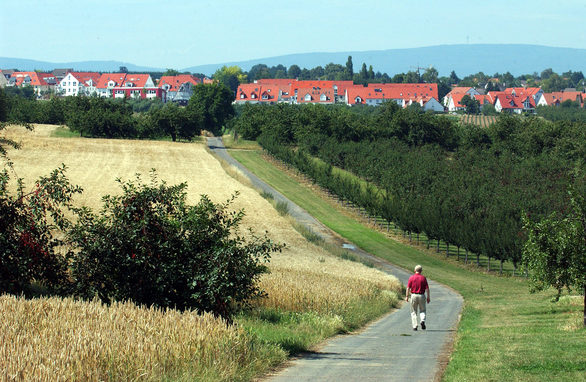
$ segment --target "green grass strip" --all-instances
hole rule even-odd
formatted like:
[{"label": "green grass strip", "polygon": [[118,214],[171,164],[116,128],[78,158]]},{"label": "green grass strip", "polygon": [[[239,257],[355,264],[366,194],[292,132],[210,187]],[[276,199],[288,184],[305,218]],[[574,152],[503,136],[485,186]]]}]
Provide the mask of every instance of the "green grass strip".
[{"label": "green grass strip", "polygon": [[421,263],[426,271],[426,275],[459,291],[465,299],[465,305],[454,353],[444,376],[444,381],[584,381],[586,373],[586,358],[582,355],[586,345],[586,331],[581,326],[582,296],[567,296],[558,303],[553,303],[551,299],[555,293],[551,291],[534,294],[529,293],[527,282],[521,278],[498,277],[478,271],[471,271],[437,256],[397,242],[359,223],[331,204],[321,199],[310,189],[300,184],[263,159],[259,151],[231,151],[232,155],[259,177],[306,210],[331,229],[367,251],[409,270],[417,263]]}]

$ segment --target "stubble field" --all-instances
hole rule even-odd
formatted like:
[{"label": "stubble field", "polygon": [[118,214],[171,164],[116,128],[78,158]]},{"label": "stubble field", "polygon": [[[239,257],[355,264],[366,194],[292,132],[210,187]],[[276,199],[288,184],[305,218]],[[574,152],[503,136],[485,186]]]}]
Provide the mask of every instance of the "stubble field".
[{"label": "stubble field", "polygon": [[[159,178],[170,184],[188,182],[188,203],[195,204],[204,193],[217,203],[227,201],[237,190],[240,194],[232,205],[233,209],[244,209],[246,215],[242,223],[243,229],[250,227],[259,235],[266,231],[271,239],[287,245],[282,253],[273,256],[269,265],[271,273],[262,277],[262,285],[269,297],[257,304],[261,307],[292,312],[315,312],[339,320],[338,314],[358,301],[392,305],[400,291],[400,285],[396,279],[359,263],[343,260],[304,239],[293,227],[289,219],[282,216],[255,190],[229,176],[215,158],[207,152],[203,143],[184,143],[51,137],[55,126],[39,125],[31,132],[19,127],[10,127],[3,132],[5,137],[18,141],[23,147],[19,150],[10,150],[8,155],[14,164],[15,176],[23,178],[29,187],[40,175],[46,175],[63,163],[68,167],[67,174],[71,182],[82,187],[85,192],[76,198],[76,205],[84,205],[96,210],[100,209],[102,195],[119,193],[116,177],[127,181],[140,172],[144,181],[148,181],[150,169],[156,169]],[[9,365],[28,365],[38,370],[50,370],[50,364],[61,365],[57,370],[66,378],[73,372],[67,369],[67,365],[78,368],[84,362],[58,360],[60,352],[52,351],[63,340],[58,337],[68,330],[68,309],[63,309],[60,319],[47,331],[37,333],[39,341],[30,342],[20,337],[28,335],[26,331],[1,334],[3,343],[13,343],[12,347],[0,347],[1,358]],[[99,355],[107,358],[105,375],[121,376],[133,354],[123,354],[117,362],[115,347]],[[230,380],[239,374],[243,376],[258,373],[263,367],[244,373],[241,368],[227,367],[211,374],[216,379]],[[165,378],[165,368],[145,371],[141,379],[150,380]],[[153,350],[152,358],[164,363],[164,344],[148,347]],[[223,336],[224,331],[210,329],[215,325],[219,328],[225,324],[218,320],[212,326],[208,320],[200,328]],[[71,357],[87,357],[96,351],[95,347],[85,349],[81,346]],[[11,315],[10,311],[2,310],[3,321],[28,319],[20,315]],[[92,329],[81,327],[78,336],[91,338]],[[224,349],[226,362],[234,364],[234,356],[229,349]],[[250,353],[243,363],[251,364],[257,355]],[[134,365],[130,379],[135,378],[141,365]],[[57,302],[40,300],[32,304],[54,304]],[[199,363],[192,353],[187,363]],[[13,300],[11,304],[26,304],[25,300]],[[88,305],[88,311],[99,311],[97,307]],[[173,375],[185,376],[183,372],[174,370]],[[31,362],[16,362],[26,356]],[[72,311],[72,320],[78,320],[77,314]],[[191,376],[201,375],[196,369]],[[198,337],[207,333],[193,333]],[[220,339],[217,346],[225,346]],[[109,307],[113,312],[119,308]],[[145,310],[146,317],[152,316]],[[85,308],[76,305],[77,310]],[[16,368],[13,373],[22,372]],[[168,340],[174,342],[172,335]]]}]

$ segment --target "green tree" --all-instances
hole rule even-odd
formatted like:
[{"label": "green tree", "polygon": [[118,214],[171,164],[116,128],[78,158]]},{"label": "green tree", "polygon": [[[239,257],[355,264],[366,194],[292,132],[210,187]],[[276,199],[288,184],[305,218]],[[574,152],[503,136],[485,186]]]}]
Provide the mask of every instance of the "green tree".
[{"label": "green tree", "polygon": [[368,79],[368,72],[366,64],[367,63],[363,63],[361,68],[360,75],[361,80],[364,82]]},{"label": "green tree", "polygon": [[439,76],[438,70],[433,67],[429,67],[431,68],[426,69],[423,75],[422,76],[422,80],[427,83],[436,83],[438,80],[438,74]]},{"label": "green tree", "polygon": [[213,78],[223,84],[235,94],[239,84],[247,82],[247,76],[243,72],[241,68],[237,66],[224,66],[219,69],[213,74]]},{"label": "green tree", "polygon": [[194,92],[186,108],[188,112],[189,117],[196,122],[200,119],[202,129],[206,130],[216,135],[220,135],[224,126],[234,115],[234,110],[232,103],[234,100],[234,95],[225,85],[219,83],[215,84],[199,84],[194,88]]},{"label": "green tree", "polygon": [[294,64],[290,66],[288,70],[288,77],[292,79],[296,79],[300,77],[301,73],[301,70],[299,66]]},{"label": "green tree", "polygon": [[554,73],[552,69],[553,68],[549,68],[542,71],[540,76],[542,80],[546,80],[547,79]]},{"label": "green tree", "polygon": [[523,249],[523,261],[529,268],[532,290],[542,290],[553,286],[557,291],[556,301],[565,287],[569,290],[573,288],[584,293],[584,326],[586,326],[586,201],[583,195],[571,195],[571,211],[567,216],[559,217],[552,214],[536,223],[524,217],[524,227],[528,234],[528,238]]},{"label": "green tree", "polygon": [[460,102],[462,105],[466,106],[466,113],[469,114],[479,114],[480,112],[480,105],[479,101],[474,98],[471,97],[467,94],[462,97],[462,98]]},{"label": "green tree", "polygon": [[496,116],[499,114],[496,110],[493,104],[488,103],[481,106],[481,113],[486,116]]},{"label": "green tree", "polygon": [[176,76],[182,73],[174,69],[168,68],[167,68],[165,72],[161,75],[164,76]]},{"label": "green tree", "polygon": [[348,56],[348,58],[346,64],[346,70],[345,68],[346,78],[348,80],[352,80],[354,73],[353,67],[352,56]]},{"label": "green tree", "polygon": [[84,298],[98,296],[105,302],[130,299],[139,304],[182,309],[196,309],[210,312],[228,319],[240,306],[253,298],[264,295],[258,286],[259,277],[267,271],[266,265],[271,253],[281,250],[281,245],[275,244],[268,238],[241,234],[238,228],[244,215],[243,211],[230,212],[229,208],[234,197],[223,204],[215,204],[204,194],[197,205],[191,206],[186,203],[186,183],[170,186],[158,179],[153,171],[150,184],[144,184],[138,175],[135,181],[120,182],[122,195],[105,197],[102,211],[97,215],[86,209],[78,210],[79,220],[68,233],[73,248],[69,255],[72,259],[72,273],[76,294]]},{"label": "green tree", "polygon": [[373,71],[373,67],[374,66],[370,65],[368,71],[368,78],[369,80],[373,80],[375,78],[374,69]]},{"label": "green tree", "polygon": [[151,121],[156,127],[156,129],[165,135],[170,136],[174,142],[179,138],[190,140],[199,134],[201,129],[201,123],[200,114],[190,115],[188,109],[179,107],[173,103],[169,103],[159,109],[155,109],[150,115]]},{"label": "green tree", "polygon": [[419,83],[420,81],[420,76],[418,72],[414,71],[409,71],[405,76],[403,79],[404,83]]},{"label": "green tree", "polygon": [[449,80],[450,85],[454,85],[459,83],[460,81],[459,77],[456,75],[455,71],[453,71],[450,73]]}]

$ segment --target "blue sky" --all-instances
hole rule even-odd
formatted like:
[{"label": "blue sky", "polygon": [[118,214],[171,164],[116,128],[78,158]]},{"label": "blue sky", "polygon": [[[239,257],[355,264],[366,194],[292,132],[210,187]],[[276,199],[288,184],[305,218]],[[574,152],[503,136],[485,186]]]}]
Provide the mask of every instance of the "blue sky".
[{"label": "blue sky", "polygon": [[262,58],[294,53],[381,50],[452,44],[488,44],[499,43],[532,44],[586,49],[586,0],[536,0],[528,1],[492,0],[488,1],[384,0],[361,1],[305,0],[284,1],[274,0],[239,1],[133,0],[1,0],[0,29],[0,56],[32,59],[54,62],[97,60],[115,60],[146,66],[182,69],[190,66]]}]

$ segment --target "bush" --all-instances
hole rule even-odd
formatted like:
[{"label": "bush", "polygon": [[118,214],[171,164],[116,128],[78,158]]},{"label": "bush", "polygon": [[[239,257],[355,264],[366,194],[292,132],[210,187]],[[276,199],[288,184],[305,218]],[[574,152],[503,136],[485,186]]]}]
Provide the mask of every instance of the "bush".
[{"label": "bush", "polygon": [[264,294],[257,286],[257,281],[261,274],[267,272],[265,264],[272,252],[281,250],[281,246],[270,241],[266,236],[262,238],[252,235],[248,240],[239,234],[238,227],[244,212],[229,212],[228,208],[235,196],[224,204],[215,204],[204,195],[196,206],[188,206],[185,202],[186,183],[170,186],[158,179],[153,171],[150,185],[145,185],[138,175],[135,181],[123,182],[119,180],[123,193],[119,196],[105,196],[102,212],[98,216],[85,209],[78,210],[80,218],[69,234],[74,248],[70,253],[72,260],[72,274],[76,284],[76,293],[88,299],[97,295],[105,302],[130,299],[139,304],[154,305],[181,309],[194,308],[205,311],[227,318],[242,304],[252,298]]},{"label": "bush", "polygon": [[0,293],[31,294],[33,282],[39,284],[51,291],[56,291],[65,284],[67,267],[65,258],[55,251],[63,243],[56,238],[56,233],[67,228],[67,221],[62,214],[61,207],[68,206],[73,195],[82,191],[79,187],[71,186],[64,175],[65,165],[53,171],[50,176],[40,178],[30,192],[26,193],[20,179],[16,196],[12,196],[6,191],[10,177],[6,169],[0,173]]}]

